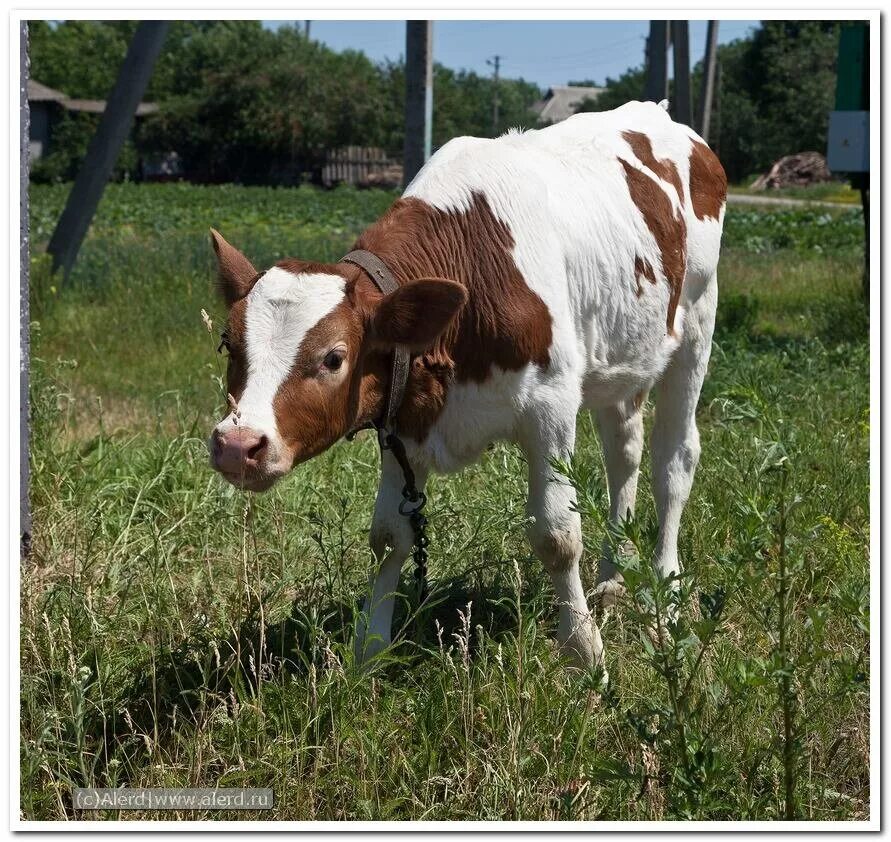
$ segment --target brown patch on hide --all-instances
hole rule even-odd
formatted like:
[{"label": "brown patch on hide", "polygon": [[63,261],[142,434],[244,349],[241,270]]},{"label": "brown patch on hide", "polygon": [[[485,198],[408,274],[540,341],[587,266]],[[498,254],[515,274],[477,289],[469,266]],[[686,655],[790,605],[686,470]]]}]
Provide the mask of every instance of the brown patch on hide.
[{"label": "brown patch on hide", "polygon": [[669,159],[657,159],[653,152],[651,140],[647,135],[639,132],[629,130],[623,132],[622,136],[630,146],[634,154],[643,166],[648,168],[656,175],[674,186],[681,205],[684,206],[684,195],[682,182],[675,163]]},{"label": "brown patch on hide", "polygon": [[475,192],[468,211],[442,211],[416,198],[399,199],[381,219],[362,234],[354,247],[378,254],[401,285],[420,278],[438,277],[453,280],[467,291],[467,304],[433,345],[413,361],[407,392],[398,420],[401,430],[422,441],[443,408],[450,381],[485,383],[494,367],[515,371],[531,363],[544,367],[549,366],[553,319],[546,305],[529,287],[513,260],[514,239],[507,225],[494,215],[484,195]]},{"label": "brown patch on hide", "polygon": [[706,218],[719,219],[721,210],[726,202],[727,181],[725,172],[719,160],[712,150],[702,142],[693,141],[690,156],[690,190],[692,207],[697,218],[702,220]]},{"label": "brown patch on hide", "polygon": [[[360,237],[354,248],[369,250],[383,260],[401,287],[416,285],[409,294],[397,292],[382,308],[382,294],[362,269],[352,263],[325,264],[292,259],[280,261],[277,266],[295,275],[297,285],[302,274],[337,274],[345,279],[345,299],[305,333],[291,370],[272,401],[278,430],[297,464],[317,454],[350,431],[381,417],[390,384],[393,336],[409,336],[408,345],[414,349],[409,378],[397,421],[401,434],[423,442],[443,410],[450,385],[453,381],[484,383],[494,367],[516,371],[529,364],[548,366],[553,322],[546,304],[526,283],[513,258],[514,241],[508,226],[497,219],[483,195],[475,193],[468,211],[443,212],[418,199],[401,199]],[[229,389],[237,400],[245,389],[244,299],[230,305],[230,341],[233,348],[229,366]],[[325,363],[326,355],[339,346],[347,350],[341,367],[333,372]]]},{"label": "brown patch on hide", "polygon": [[637,284],[636,293],[637,297],[641,297],[643,293],[643,287],[641,283],[641,276],[654,285],[656,284],[656,277],[652,265],[645,259],[636,256],[634,264],[635,277]]},{"label": "brown patch on hide", "polygon": [[493,365],[506,370],[518,370],[530,363],[548,366],[551,340],[551,315],[541,298],[528,287],[512,256],[514,241],[508,226],[496,218],[483,194],[475,193],[469,210],[449,212],[439,210],[416,198],[399,199],[382,219],[360,237],[355,247],[373,252],[383,260],[400,284],[419,278],[438,277],[451,279],[467,289],[468,302],[456,320],[428,353],[432,357],[452,360],[457,381],[485,382]]},{"label": "brown patch on hide", "polygon": [[625,173],[631,199],[640,211],[660,250],[663,273],[669,285],[670,295],[666,321],[668,334],[674,335],[674,321],[686,270],[686,223],[681,215],[675,213],[671,201],[663,188],[647,174],[623,159],[619,159]]},{"label": "brown patch on hide", "polygon": [[[361,378],[352,376],[360,366],[363,331],[362,322],[349,299],[345,297],[333,310],[307,331],[302,340],[290,372],[274,398],[273,409],[279,433],[291,450],[295,464],[306,460],[322,452],[347,433],[359,409]],[[346,352],[340,369],[331,372],[325,365],[326,356],[334,347],[344,347]],[[304,272],[322,271],[333,275],[329,267],[323,270],[303,269]]]},{"label": "brown patch on hide", "polygon": [[[365,274],[351,264],[339,264],[347,281],[346,297],[335,309],[307,331],[288,377],[275,397],[274,408],[279,432],[295,453],[295,461],[303,461],[326,449],[356,425],[356,419],[369,420],[381,417],[384,409],[384,392],[388,389],[392,366],[392,347],[382,345],[376,333],[369,329],[367,316],[370,310],[383,317],[389,328],[398,329],[402,316],[410,323],[421,321],[421,331],[429,330],[436,319],[433,310],[442,305],[439,323],[448,322],[454,311],[445,302],[423,292],[431,283],[457,307],[465,300],[465,289],[451,282],[422,282],[417,284],[417,294],[430,300],[428,310],[415,315],[391,312],[377,313],[381,296]],[[425,365],[422,358],[414,357],[399,420],[400,432],[421,440],[442,410],[449,373],[440,371],[435,364]],[[343,346],[348,350],[340,372],[327,372],[324,365],[325,356],[333,348]],[[286,261],[293,271],[333,274],[330,266],[303,263],[298,267]],[[418,304],[412,294],[401,300],[402,305]],[[435,342],[440,330],[430,335],[430,343]]]}]

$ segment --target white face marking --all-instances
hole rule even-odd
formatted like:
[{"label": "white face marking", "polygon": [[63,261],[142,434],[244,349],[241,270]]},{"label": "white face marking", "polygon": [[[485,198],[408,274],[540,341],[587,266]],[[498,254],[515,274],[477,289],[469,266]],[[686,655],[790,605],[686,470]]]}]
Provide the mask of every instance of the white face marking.
[{"label": "white face marking", "polygon": [[[341,276],[330,274],[295,274],[274,266],[256,282],[248,295],[245,316],[245,331],[247,370],[246,387],[238,403],[240,415],[238,423],[268,437],[270,462],[286,458],[274,416],[273,400],[292,368],[302,342],[308,331],[335,309],[345,296],[345,281]],[[223,433],[236,425],[231,413],[216,428]]]}]

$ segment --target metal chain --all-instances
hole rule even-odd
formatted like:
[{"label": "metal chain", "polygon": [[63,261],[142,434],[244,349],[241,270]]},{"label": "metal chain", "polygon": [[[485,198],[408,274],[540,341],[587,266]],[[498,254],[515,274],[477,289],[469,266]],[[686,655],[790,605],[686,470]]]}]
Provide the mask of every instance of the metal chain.
[{"label": "metal chain", "polygon": [[[425,601],[428,593],[427,574],[427,567],[429,539],[426,534],[426,526],[428,521],[422,510],[426,504],[426,495],[422,492],[418,492],[416,488],[406,485],[402,492],[403,500],[400,504],[399,509],[400,514],[408,517],[414,538],[413,558],[415,566],[414,574],[418,589],[420,605]],[[413,504],[415,508],[407,509],[408,504]]]},{"label": "metal chain", "polygon": [[426,534],[426,527],[428,520],[423,511],[427,501],[426,495],[417,489],[414,473],[408,461],[404,445],[395,433],[389,433],[379,429],[379,441],[381,450],[390,450],[402,470],[405,482],[402,492],[403,499],[399,506],[399,514],[408,518],[414,536],[413,559],[416,567],[414,573],[418,588],[420,605],[425,601],[428,593],[427,567],[429,539]]}]

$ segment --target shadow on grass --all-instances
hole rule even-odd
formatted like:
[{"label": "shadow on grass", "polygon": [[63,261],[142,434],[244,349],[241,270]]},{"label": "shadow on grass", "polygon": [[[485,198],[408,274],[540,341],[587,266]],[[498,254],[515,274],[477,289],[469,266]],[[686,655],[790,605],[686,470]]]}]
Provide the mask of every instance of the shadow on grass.
[{"label": "shadow on grass", "polygon": [[[97,762],[89,785],[100,785],[106,777],[108,761],[121,750],[131,759],[148,751],[143,734],[162,744],[174,739],[174,729],[185,721],[200,726],[222,704],[231,704],[237,699],[255,696],[262,681],[273,681],[285,674],[308,677],[312,664],[320,671],[328,668],[326,653],[351,646],[361,606],[358,601],[332,600],[313,613],[322,620],[314,620],[307,611],[306,597],[297,597],[285,619],[262,626],[257,605],[250,611],[236,633],[224,637],[196,634],[141,668],[140,677],[116,702],[113,710],[98,711],[87,733],[94,735]],[[517,630],[516,586],[511,563],[493,561],[486,569],[496,573],[487,583],[475,572],[431,583],[427,599],[419,607],[415,582],[410,576],[403,576],[394,614],[394,655],[382,668],[389,681],[398,682],[401,672],[435,656],[440,640],[447,649],[462,628],[461,614],[471,602],[471,626],[481,626],[491,639]],[[539,582],[525,578],[520,599],[524,616],[542,617],[550,608],[550,598]],[[473,654],[478,636],[473,634],[469,644]]]}]

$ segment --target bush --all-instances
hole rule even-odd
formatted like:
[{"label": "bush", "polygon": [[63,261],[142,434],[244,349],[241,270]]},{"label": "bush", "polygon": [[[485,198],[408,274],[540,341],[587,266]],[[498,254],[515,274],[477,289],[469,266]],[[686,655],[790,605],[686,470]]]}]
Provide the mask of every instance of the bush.
[{"label": "bush", "polygon": [[[99,115],[86,113],[65,111],[53,126],[48,154],[32,163],[30,171],[30,178],[37,183],[55,183],[71,181],[75,178],[85,155],[91,139],[95,133],[99,123]],[[138,169],[138,155],[133,140],[127,140],[122,148],[112,173],[112,179],[118,181],[133,178]]]}]

